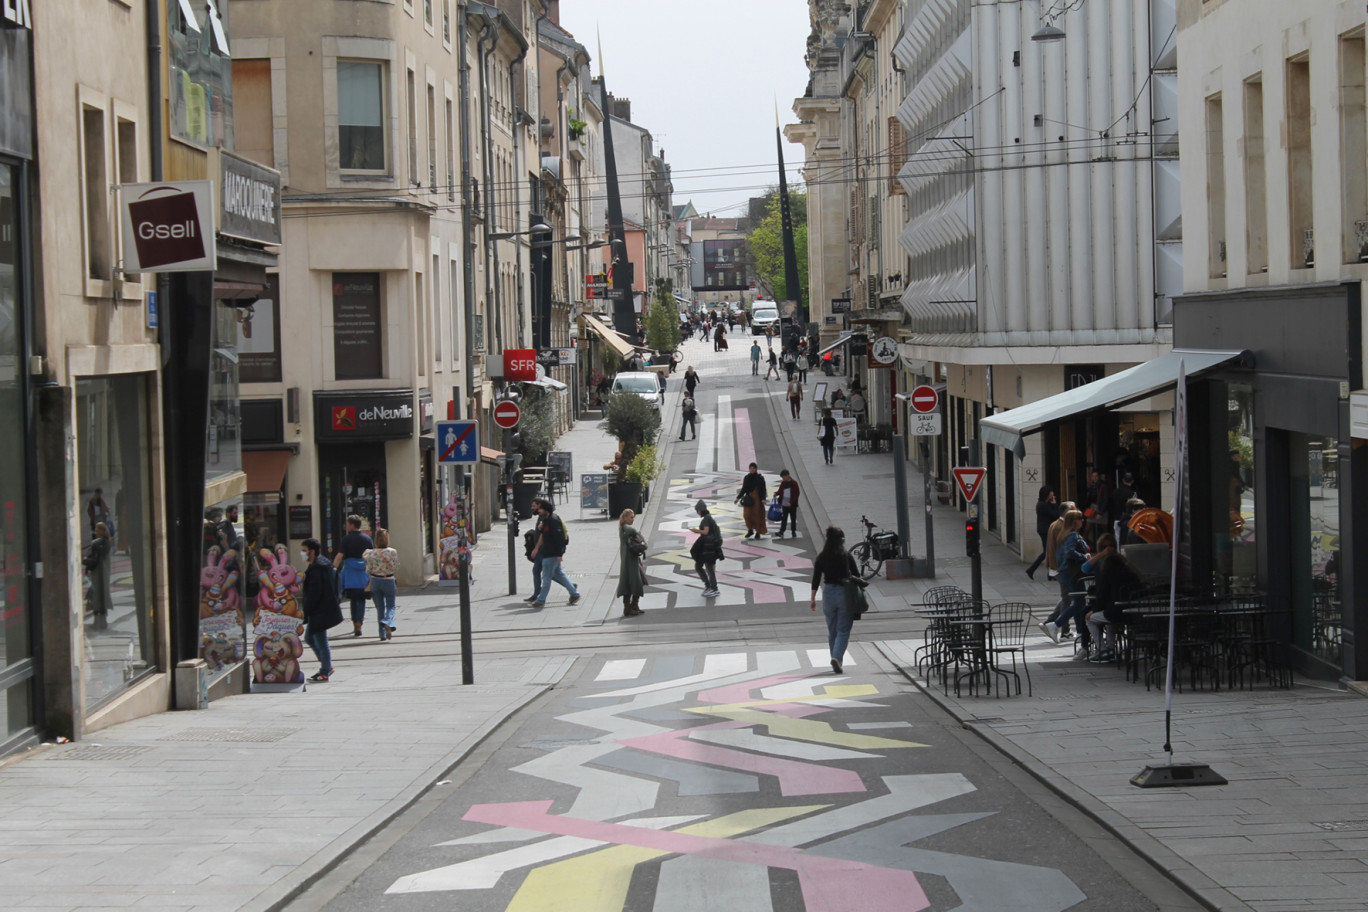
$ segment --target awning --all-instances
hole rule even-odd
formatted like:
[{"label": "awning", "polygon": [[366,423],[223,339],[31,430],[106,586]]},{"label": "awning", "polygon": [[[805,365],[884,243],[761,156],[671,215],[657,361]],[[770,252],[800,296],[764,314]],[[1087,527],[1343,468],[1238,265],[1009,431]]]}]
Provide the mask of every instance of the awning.
[{"label": "awning", "polygon": [[545,376],[532,381],[525,381],[528,385],[532,385],[559,392],[565,392],[568,388],[566,384],[556,379],[549,376]]},{"label": "awning", "polygon": [[498,460],[504,455],[503,451],[495,449],[489,447],[481,446],[480,451],[481,460],[494,465],[498,465]]},{"label": "awning", "polygon": [[595,315],[585,313],[583,317],[587,327],[602,339],[624,359],[632,357],[636,351],[636,346],[629,342]]},{"label": "awning", "polygon": [[1097,409],[1112,409],[1145,398],[1176,385],[1180,360],[1189,378],[1237,360],[1248,364],[1251,355],[1244,351],[1173,350],[1155,359],[1067,391],[980,420],[980,437],[985,443],[1012,449],[1019,458],[1025,456],[1023,437],[1038,430],[1045,424]]},{"label": "awning", "polygon": [[820,357],[840,346],[850,341],[852,334],[847,331],[835,342],[820,350],[816,355]]},{"label": "awning", "polygon": [[242,467],[247,477],[247,491],[257,493],[278,492],[282,490],[284,478],[291,455],[290,450],[261,450],[241,452]]}]

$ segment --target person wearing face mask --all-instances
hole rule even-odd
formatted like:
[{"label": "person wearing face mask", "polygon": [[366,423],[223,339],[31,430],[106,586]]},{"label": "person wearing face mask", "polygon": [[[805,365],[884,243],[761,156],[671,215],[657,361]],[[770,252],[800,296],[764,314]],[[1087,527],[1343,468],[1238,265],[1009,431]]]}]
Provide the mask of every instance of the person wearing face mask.
[{"label": "person wearing face mask", "polygon": [[342,623],[343,617],[333,578],[332,564],[321,553],[322,545],[316,538],[305,539],[299,553],[306,566],[302,589],[303,607],[306,622],[305,641],[313,651],[320,665],[319,671],[308,679],[315,683],[328,682],[333,671],[327,630]]}]

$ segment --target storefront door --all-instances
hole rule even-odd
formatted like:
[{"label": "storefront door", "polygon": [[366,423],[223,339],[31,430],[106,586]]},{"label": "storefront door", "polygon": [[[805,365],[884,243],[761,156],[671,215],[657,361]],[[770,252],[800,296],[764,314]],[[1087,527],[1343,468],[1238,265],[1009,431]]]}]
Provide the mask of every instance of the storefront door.
[{"label": "storefront door", "polygon": [[387,523],[385,446],[383,442],[324,446],[320,453],[320,501],[322,508],[321,524],[324,550],[330,554],[337,548],[345,531],[346,517],[353,514],[361,517],[364,529],[368,531]]}]

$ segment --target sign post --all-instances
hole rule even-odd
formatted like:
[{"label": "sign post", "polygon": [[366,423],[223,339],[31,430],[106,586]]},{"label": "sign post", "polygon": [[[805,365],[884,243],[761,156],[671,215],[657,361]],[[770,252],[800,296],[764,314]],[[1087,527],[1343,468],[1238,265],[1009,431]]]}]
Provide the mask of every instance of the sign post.
[{"label": "sign post", "polygon": [[976,499],[986,475],[986,467],[957,467],[951,470],[960,491],[967,503],[966,536],[966,554],[971,558],[971,597],[977,602],[982,600],[981,560],[979,519],[980,515]]}]

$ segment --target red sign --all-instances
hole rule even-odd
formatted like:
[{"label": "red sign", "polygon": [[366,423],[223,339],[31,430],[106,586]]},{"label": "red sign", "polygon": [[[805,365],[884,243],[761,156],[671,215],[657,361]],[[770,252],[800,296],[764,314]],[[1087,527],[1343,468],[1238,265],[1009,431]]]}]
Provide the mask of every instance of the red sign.
[{"label": "red sign", "polygon": [[516,427],[520,418],[520,409],[516,402],[508,401],[500,401],[495,406],[493,412],[493,420],[498,427],[508,429]]},{"label": "red sign", "polygon": [[975,500],[986,474],[986,467],[959,467],[951,470],[961,493],[966,501],[971,502]]},{"label": "red sign", "polygon": [[914,410],[919,413],[929,413],[935,411],[938,405],[938,394],[932,386],[922,385],[915,388],[911,395],[910,401]]},{"label": "red sign", "polygon": [[332,430],[337,431],[354,431],[356,427],[356,410],[354,406],[333,406],[332,411]]},{"label": "red sign", "polygon": [[537,380],[536,369],[536,349],[506,349],[503,354],[504,379],[510,381],[533,381]]}]

